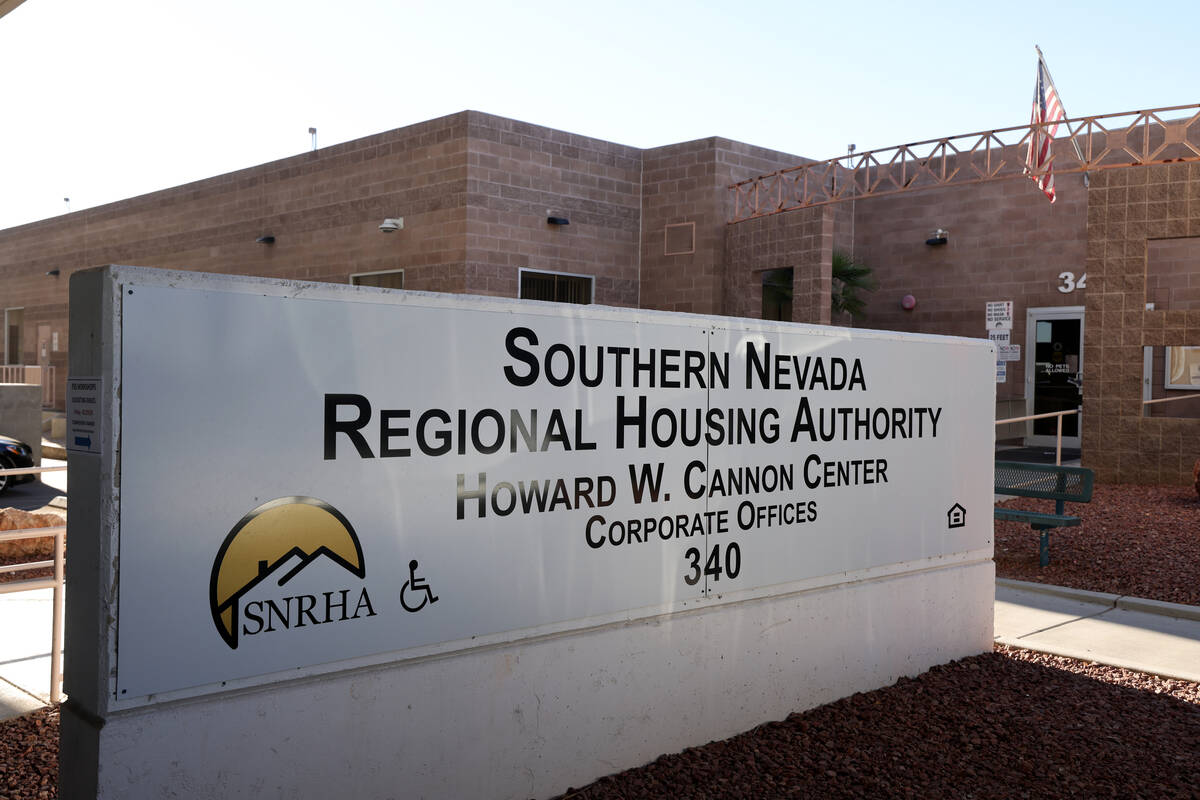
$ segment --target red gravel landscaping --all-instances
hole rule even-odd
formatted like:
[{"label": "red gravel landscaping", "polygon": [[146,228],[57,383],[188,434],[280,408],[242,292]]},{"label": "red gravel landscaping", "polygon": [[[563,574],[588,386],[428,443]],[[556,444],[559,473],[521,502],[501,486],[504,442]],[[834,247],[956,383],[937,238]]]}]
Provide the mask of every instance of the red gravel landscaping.
[{"label": "red gravel landscaping", "polygon": [[38,800],[57,797],[59,715],[57,707],[45,708],[19,718],[0,722],[0,800]]},{"label": "red gravel landscaping", "polygon": [[[995,526],[995,557],[997,576],[1183,604],[1200,605],[1200,500],[1192,486],[1097,485],[1090,504],[1066,503],[1065,513],[1081,518],[1081,526],[1051,531],[1049,566],[1038,567],[1038,534],[1025,524],[996,521]],[[1016,499],[1003,502],[1004,506],[1029,510],[1054,511],[1054,501]]]},{"label": "red gravel landscaping", "polygon": [[[610,776],[581,789],[564,788],[563,800],[633,800],[637,798],[1096,798],[1200,798],[1200,685],[1000,645],[994,652],[936,667],[922,675],[766,724],[731,739],[662,756],[648,765]],[[1097,486],[1091,504],[1068,504],[1066,512],[1082,518],[1082,526],[1052,533],[1050,566],[1038,567],[1038,535],[1027,526],[1003,521],[994,525],[997,576],[1200,606],[1200,504],[1192,487]],[[54,797],[57,784],[58,710],[46,709],[0,725],[0,800]],[[1005,504],[1033,510],[1054,510],[1049,501],[1011,500]]]},{"label": "red gravel landscaping", "polygon": [[[664,756],[647,765],[604,778],[582,789],[565,789],[564,800],[593,800],[759,798],[1093,798],[1200,798],[1200,685],[1002,646],[994,652],[936,667],[922,675],[766,724],[730,739]],[[51,798],[56,786],[58,714],[50,709],[0,724],[0,799]]]},{"label": "red gravel landscaping", "polygon": [[995,652],[944,665],[881,690],[860,694],[767,724],[733,738],[662,757],[645,766],[604,778],[582,789],[567,789],[562,800],[630,800],[645,798],[829,798],[1200,798],[1200,760],[1195,749],[1200,738],[1200,686],[998,645]]}]

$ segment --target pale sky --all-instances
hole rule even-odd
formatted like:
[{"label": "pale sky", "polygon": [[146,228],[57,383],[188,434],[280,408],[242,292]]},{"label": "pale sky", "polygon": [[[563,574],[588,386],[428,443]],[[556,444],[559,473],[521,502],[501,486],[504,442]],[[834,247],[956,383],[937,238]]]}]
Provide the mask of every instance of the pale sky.
[{"label": "pale sky", "polygon": [[1034,45],[1040,43],[1069,116],[1093,115],[1200,102],[1194,39],[1200,12],[1194,0],[1170,0],[1149,6],[1104,0],[1031,6],[965,3],[677,2],[613,0],[592,4],[519,0],[483,2],[260,0],[28,0],[0,21],[0,229],[56,215],[97,205],[282,158],[311,149],[310,125],[323,147],[470,108],[643,148],[717,135],[815,158],[842,156],[851,142],[860,150],[1028,123],[1036,66]]}]

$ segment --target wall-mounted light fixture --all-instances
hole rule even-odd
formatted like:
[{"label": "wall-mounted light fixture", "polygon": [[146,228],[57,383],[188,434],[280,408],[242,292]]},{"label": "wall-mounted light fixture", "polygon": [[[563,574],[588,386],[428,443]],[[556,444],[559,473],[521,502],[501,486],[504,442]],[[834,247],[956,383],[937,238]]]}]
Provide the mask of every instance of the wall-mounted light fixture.
[{"label": "wall-mounted light fixture", "polygon": [[939,246],[947,244],[949,231],[948,230],[939,228],[924,242],[930,246]]},{"label": "wall-mounted light fixture", "polygon": [[386,218],[379,226],[379,231],[386,233],[392,233],[403,229],[404,225],[404,221],[403,217],[399,217],[395,218]]},{"label": "wall-mounted light fixture", "polygon": [[556,225],[556,226],[569,224],[569,219],[565,217],[555,216],[547,216],[547,223],[550,225]]},{"label": "wall-mounted light fixture", "polygon": [[46,276],[54,277],[58,277],[60,274],[60,269],[55,268],[46,272]]},{"label": "wall-mounted light fixture", "polygon": [[256,238],[256,243],[266,245],[272,245],[276,242],[276,237],[272,235],[264,235]]}]

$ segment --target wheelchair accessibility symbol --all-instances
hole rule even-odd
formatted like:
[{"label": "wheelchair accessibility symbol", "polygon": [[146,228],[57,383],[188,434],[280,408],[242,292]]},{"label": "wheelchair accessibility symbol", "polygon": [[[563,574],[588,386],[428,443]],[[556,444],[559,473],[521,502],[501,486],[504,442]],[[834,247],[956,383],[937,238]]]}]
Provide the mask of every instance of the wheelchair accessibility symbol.
[{"label": "wheelchair accessibility symbol", "polygon": [[[416,613],[429,604],[437,602],[439,598],[433,592],[423,578],[418,578],[416,574],[418,566],[418,561],[414,559],[409,562],[410,578],[402,586],[400,598],[402,605],[406,611]],[[415,595],[420,595],[419,603],[415,597],[410,601],[410,594]]]}]

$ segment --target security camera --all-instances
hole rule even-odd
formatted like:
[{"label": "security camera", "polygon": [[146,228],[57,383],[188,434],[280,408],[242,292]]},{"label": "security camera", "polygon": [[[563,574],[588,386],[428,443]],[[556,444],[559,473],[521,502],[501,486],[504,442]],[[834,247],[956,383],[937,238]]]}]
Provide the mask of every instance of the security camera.
[{"label": "security camera", "polygon": [[404,221],[402,217],[398,218],[386,218],[379,226],[379,230],[385,233],[395,232],[403,229],[404,225]]}]

